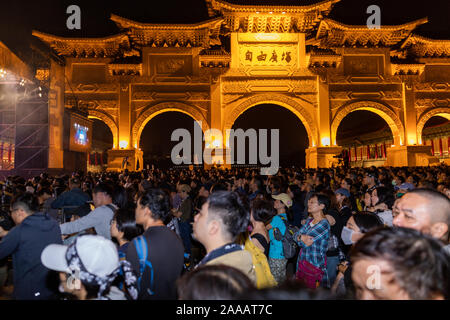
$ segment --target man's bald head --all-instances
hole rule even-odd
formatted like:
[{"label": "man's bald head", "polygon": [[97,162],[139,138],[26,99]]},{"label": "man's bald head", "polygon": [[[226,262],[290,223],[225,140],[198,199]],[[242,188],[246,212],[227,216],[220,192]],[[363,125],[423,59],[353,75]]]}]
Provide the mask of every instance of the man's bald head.
[{"label": "man's bald head", "polygon": [[396,202],[395,211],[394,225],[401,227],[412,228],[431,235],[442,240],[447,241],[450,228],[450,200],[442,194],[432,189],[414,189],[406,194]]},{"label": "man's bald head", "polygon": [[450,227],[450,200],[446,196],[441,193],[431,189],[416,189],[409,192],[409,193],[418,195],[422,197],[427,200],[426,203],[431,220],[433,223],[438,222],[446,222]]}]

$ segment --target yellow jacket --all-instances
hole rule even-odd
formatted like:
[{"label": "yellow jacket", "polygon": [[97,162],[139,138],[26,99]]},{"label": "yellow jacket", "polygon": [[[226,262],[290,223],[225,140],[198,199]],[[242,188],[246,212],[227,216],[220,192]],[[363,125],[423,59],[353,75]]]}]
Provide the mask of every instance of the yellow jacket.
[{"label": "yellow jacket", "polygon": [[221,264],[233,267],[240,270],[249,277],[252,282],[256,285],[256,275],[252,260],[252,256],[248,251],[244,250],[238,250],[240,251],[235,251],[221,256],[206,263],[205,265],[216,265]]}]

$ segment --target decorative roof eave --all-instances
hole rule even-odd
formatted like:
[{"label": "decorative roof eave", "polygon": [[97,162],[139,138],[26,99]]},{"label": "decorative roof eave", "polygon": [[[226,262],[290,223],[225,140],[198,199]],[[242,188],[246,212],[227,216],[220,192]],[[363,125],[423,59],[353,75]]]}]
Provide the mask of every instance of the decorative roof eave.
[{"label": "decorative roof eave", "polygon": [[223,0],[205,0],[209,2],[214,10],[219,11],[224,10],[234,12],[240,12],[251,13],[260,12],[264,13],[273,12],[284,12],[292,14],[299,13],[303,13],[311,11],[326,11],[331,10],[333,5],[342,0],[325,0],[321,2],[314,4],[302,6],[292,6],[284,5],[286,6],[268,5],[244,5],[232,4],[227,2]]},{"label": "decorative roof eave", "polygon": [[112,76],[119,75],[131,75],[138,76],[142,75],[142,64],[109,64],[108,67],[109,74]]},{"label": "decorative roof eave", "polygon": [[382,26],[378,29],[370,29],[365,25],[347,25],[325,17],[320,23],[316,36],[316,40],[320,40],[321,46],[326,47],[340,47],[348,45],[354,46],[359,45],[366,45],[390,47],[398,43],[409,36],[412,31],[418,26],[428,22],[427,18],[420,19],[404,24],[400,25]]},{"label": "decorative roof eave", "polygon": [[450,57],[450,40],[432,39],[417,35],[411,34],[403,43],[398,51],[404,51],[406,50],[411,52],[415,55],[421,57]]},{"label": "decorative roof eave", "polygon": [[423,73],[425,68],[425,64],[415,63],[417,64],[399,64],[391,63],[392,76],[393,75],[419,75]]},{"label": "decorative roof eave", "polygon": [[210,16],[223,16],[227,26],[231,32],[273,33],[308,32],[314,29],[323,17],[329,14],[334,4],[341,0],[327,0],[314,4],[302,6],[294,6],[286,5],[282,6],[276,5],[246,5],[232,4],[222,0],[207,0],[208,11]]},{"label": "decorative roof eave", "polygon": [[111,19],[122,29],[126,29],[131,40],[139,46],[164,47],[198,47],[207,48],[214,44],[220,44],[219,36],[221,27],[224,18],[216,18],[194,24],[152,24],[136,22],[131,20],[114,15],[111,15]]},{"label": "decorative roof eave", "polygon": [[334,28],[346,31],[360,31],[364,32],[371,31],[396,31],[404,29],[408,30],[412,30],[418,26],[424,24],[428,22],[428,18],[425,17],[417,20],[413,21],[400,25],[381,25],[379,29],[370,29],[365,25],[348,25],[329,18],[322,19],[318,32],[319,33],[322,27],[328,27],[328,30]]},{"label": "decorative roof eave", "polygon": [[228,68],[230,65],[231,60],[231,56],[226,54],[222,54],[224,55],[200,55],[199,58],[200,67]]},{"label": "decorative roof eave", "polygon": [[52,35],[33,30],[32,35],[38,38],[49,45],[52,48],[60,55],[65,56],[75,56],[90,55],[108,57],[114,56],[118,53],[121,46],[129,47],[129,42],[128,35],[124,33],[101,38],[66,38]]},{"label": "decorative roof eave", "polygon": [[158,30],[183,31],[192,31],[206,29],[216,28],[222,24],[223,20],[221,17],[215,18],[205,21],[193,24],[163,24],[147,23],[143,23],[124,18],[113,14],[112,13],[110,19],[117,24],[119,28],[126,29],[155,30],[154,31]]}]

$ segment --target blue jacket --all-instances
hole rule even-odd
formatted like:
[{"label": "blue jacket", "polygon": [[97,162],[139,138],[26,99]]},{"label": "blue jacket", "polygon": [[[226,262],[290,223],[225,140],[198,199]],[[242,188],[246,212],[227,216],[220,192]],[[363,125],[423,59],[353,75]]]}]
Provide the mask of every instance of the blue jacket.
[{"label": "blue jacket", "polygon": [[90,199],[89,195],[84,192],[79,188],[75,188],[71,190],[64,192],[60,195],[52,202],[51,207],[53,209],[57,209],[61,208],[65,206],[80,206],[86,203],[86,201],[89,201]]},{"label": "blue jacket", "polygon": [[12,255],[13,260],[14,282],[14,295],[15,299],[23,300],[48,299],[55,293],[48,287],[49,273],[50,271],[41,264],[41,254],[45,247],[50,244],[62,244],[60,228],[56,220],[44,213],[39,212],[29,216],[22,221],[23,222],[10,230],[0,243],[0,259]]}]

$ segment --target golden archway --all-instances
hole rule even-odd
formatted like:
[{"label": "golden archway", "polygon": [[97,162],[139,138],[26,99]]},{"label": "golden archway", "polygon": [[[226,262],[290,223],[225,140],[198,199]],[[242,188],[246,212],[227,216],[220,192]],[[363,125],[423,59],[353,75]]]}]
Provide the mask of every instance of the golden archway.
[{"label": "golden archway", "polygon": [[447,108],[435,108],[427,111],[422,114],[417,124],[417,137],[420,145],[421,143],[422,145],[422,136],[423,130],[425,125],[428,120],[435,116],[440,116],[450,120],[450,110],[447,106]]},{"label": "golden archway", "polygon": [[193,106],[186,103],[178,102],[163,102],[149,107],[139,115],[135,122],[133,126],[132,132],[133,144],[136,148],[139,148],[139,141],[143,130],[148,122],[156,116],[163,113],[168,112],[180,112],[186,114],[192,118],[196,121],[201,121],[202,125],[202,131],[204,132],[209,129],[209,125],[205,116],[199,109]]},{"label": "golden archway", "polygon": [[373,101],[358,101],[356,102],[351,102],[341,107],[337,112],[332,122],[331,127],[331,132],[332,142],[336,145],[337,130],[342,120],[349,114],[354,111],[363,110],[370,111],[378,115],[387,122],[391,130],[393,137],[394,145],[399,146],[404,144],[405,138],[404,127],[402,123],[396,114],[387,106],[381,103]]},{"label": "golden archway", "polygon": [[307,131],[309,142],[309,147],[317,145],[318,137],[317,128],[313,117],[304,105],[289,97],[281,94],[269,93],[271,94],[262,94],[254,95],[232,109],[228,114],[225,119],[223,132],[226,133],[230,129],[231,129],[234,123],[239,117],[243,113],[247,110],[258,105],[265,104],[271,104],[278,105],[287,109],[297,116]]},{"label": "golden archway", "polygon": [[95,119],[99,120],[105,123],[109,128],[110,129],[113,136],[113,149],[117,148],[118,146],[118,128],[116,124],[112,118],[104,113],[99,111],[93,110],[88,110],[88,118]]}]

